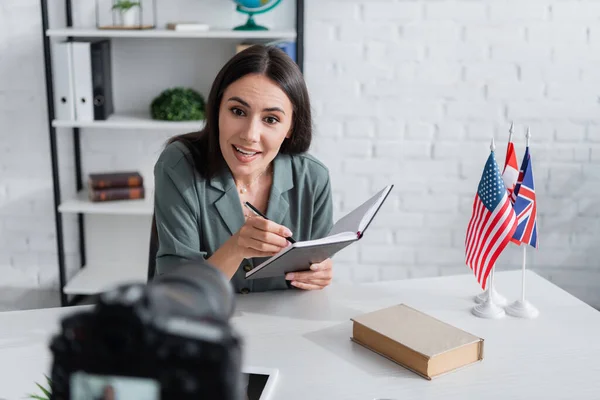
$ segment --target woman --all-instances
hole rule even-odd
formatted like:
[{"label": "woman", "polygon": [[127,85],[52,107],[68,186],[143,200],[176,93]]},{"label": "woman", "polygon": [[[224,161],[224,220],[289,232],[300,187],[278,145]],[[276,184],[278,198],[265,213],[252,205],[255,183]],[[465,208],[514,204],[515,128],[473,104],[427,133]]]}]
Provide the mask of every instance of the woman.
[{"label": "woman", "polygon": [[[296,241],[324,237],[332,227],[332,203],[329,173],[323,164],[306,153],[311,143],[312,133],[310,103],[303,76],[295,63],[278,48],[255,45],[235,55],[219,72],[212,86],[206,105],[206,124],[201,131],[172,138],[155,165],[155,214],[159,245],[156,261],[158,275],[167,272],[183,262],[203,259],[223,272],[231,281],[236,292],[263,291],[293,287],[310,290],[321,289],[330,284],[332,277],[332,263],[330,259],[310,266],[309,270],[275,278],[245,280],[245,273],[290,244],[286,238],[292,236]],[[245,201],[251,203],[269,219],[256,216],[244,205]]]}]

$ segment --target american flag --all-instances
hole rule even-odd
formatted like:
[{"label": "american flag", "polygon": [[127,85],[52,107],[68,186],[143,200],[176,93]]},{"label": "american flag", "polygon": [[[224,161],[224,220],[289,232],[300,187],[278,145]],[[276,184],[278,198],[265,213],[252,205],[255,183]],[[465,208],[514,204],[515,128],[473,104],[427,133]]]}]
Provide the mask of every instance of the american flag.
[{"label": "american flag", "polygon": [[528,244],[534,248],[538,248],[537,231],[537,203],[534,185],[534,181],[533,172],[529,147],[527,147],[521,164],[521,168],[514,194],[515,199],[514,208],[517,217],[518,225],[511,240],[515,243],[519,244],[523,243]]},{"label": "american flag", "polygon": [[504,167],[502,174],[503,181],[507,190],[509,198],[514,205],[514,200],[513,195],[515,186],[518,180],[519,172],[518,163],[514,146],[513,142],[509,139],[506,155]]},{"label": "american flag", "polygon": [[492,151],[487,161],[479,184],[477,193],[474,200],[472,214],[468,227],[465,241],[466,255],[466,263],[474,273],[480,286],[485,290],[487,285],[487,278],[497,259],[509,242],[512,237],[517,225],[515,212],[507,194],[500,172]]}]

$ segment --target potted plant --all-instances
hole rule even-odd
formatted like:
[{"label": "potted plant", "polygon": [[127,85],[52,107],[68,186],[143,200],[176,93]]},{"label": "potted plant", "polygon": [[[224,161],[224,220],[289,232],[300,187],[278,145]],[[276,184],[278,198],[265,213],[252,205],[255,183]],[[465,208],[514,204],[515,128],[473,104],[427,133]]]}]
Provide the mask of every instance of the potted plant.
[{"label": "potted plant", "polygon": [[113,12],[119,12],[119,17],[120,25],[125,26],[135,26],[139,24],[136,22],[139,11],[141,4],[139,1],[117,0],[112,7]]},{"label": "potted plant", "polygon": [[203,120],[205,117],[205,100],[203,95],[192,88],[178,87],[175,87],[165,90],[152,100],[150,107],[151,117],[156,120],[175,121],[184,121]]}]

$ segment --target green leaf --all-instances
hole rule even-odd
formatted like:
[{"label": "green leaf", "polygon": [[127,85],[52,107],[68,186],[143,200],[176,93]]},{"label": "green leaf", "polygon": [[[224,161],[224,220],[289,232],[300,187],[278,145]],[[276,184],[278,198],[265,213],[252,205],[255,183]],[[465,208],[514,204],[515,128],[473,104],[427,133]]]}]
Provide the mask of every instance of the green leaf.
[{"label": "green leaf", "polygon": [[51,394],[50,393],[47,389],[40,385],[41,384],[36,383],[36,385],[44,394],[45,395],[48,397],[50,397]]},{"label": "green leaf", "polygon": [[35,385],[41,390],[44,395],[44,396],[39,395],[35,394],[29,394],[28,393],[27,398],[40,400],[49,400],[51,397],[51,392],[52,382],[50,378],[46,375],[44,373],[44,377],[45,377],[48,384],[48,389],[44,388],[43,386],[36,382]]},{"label": "green leaf", "polygon": [[117,2],[112,6],[113,11],[115,9],[119,9],[125,11],[136,6],[141,7],[141,6],[140,2],[135,1],[121,0]]}]

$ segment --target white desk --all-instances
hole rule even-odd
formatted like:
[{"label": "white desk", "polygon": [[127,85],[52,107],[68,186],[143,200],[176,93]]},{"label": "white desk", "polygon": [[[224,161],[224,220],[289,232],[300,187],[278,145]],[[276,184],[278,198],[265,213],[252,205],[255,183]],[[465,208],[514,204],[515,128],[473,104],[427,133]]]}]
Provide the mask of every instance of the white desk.
[{"label": "white desk", "polygon": [[[319,292],[292,291],[251,294],[239,297],[237,311],[232,321],[245,338],[244,363],[259,366],[279,368],[279,375],[273,398],[278,399],[324,399],[371,400],[377,398],[402,399],[577,399],[600,399],[600,313],[532,272],[528,272],[527,287],[530,301],[541,310],[537,320],[523,320],[509,317],[499,320],[479,319],[470,314],[473,295],[478,293],[476,281],[471,275],[388,282],[351,286],[335,285]],[[377,355],[351,342],[351,316],[403,302],[485,339],[485,356],[482,362],[432,381],[428,381]],[[35,390],[33,380],[43,381],[43,373],[49,370],[50,360],[46,347],[47,337],[56,330],[59,318],[74,309],[53,309],[0,313],[0,399],[22,399],[24,394]],[[496,272],[496,288],[511,301],[519,296],[520,272]]]}]

